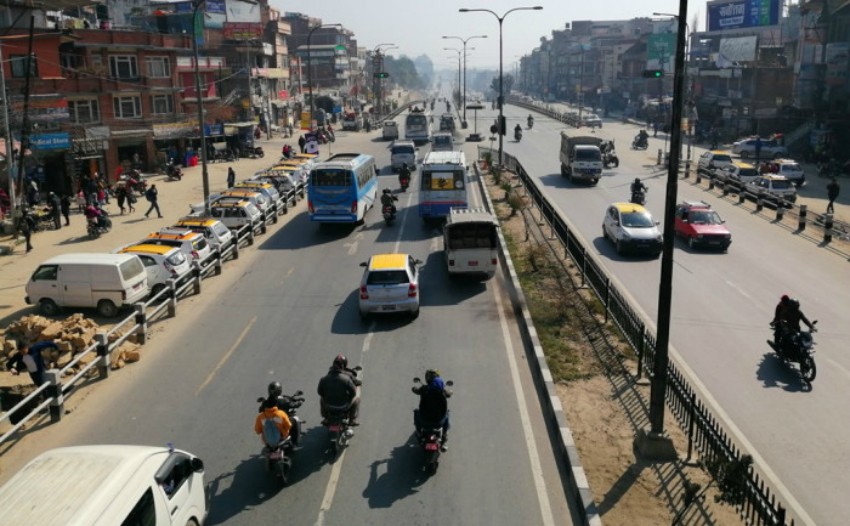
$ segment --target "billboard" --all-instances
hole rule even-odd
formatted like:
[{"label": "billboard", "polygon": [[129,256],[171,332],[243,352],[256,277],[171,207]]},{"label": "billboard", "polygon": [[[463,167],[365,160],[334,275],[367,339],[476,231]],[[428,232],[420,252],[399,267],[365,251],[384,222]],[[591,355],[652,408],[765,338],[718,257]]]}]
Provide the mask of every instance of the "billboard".
[{"label": "billboard", "polygon": [[204,8],[204,27],[209,28],[223,28],[223,25],[226,20],[226,9],[225,0],[206,0]]},{"label": "billboard", "polygon": [[750,62],[756,59],[757,36],[747,36],[749,37],[731,38],[725,38],[720,40],[719,53],[725,61],[736,62]]},{"label": "billboard", "polygon": [[676,33],[656,33],[649,35],[647,45],[647,69],[652,70],[663,70],[670,73],[673,69],[676,47]]},{"label": "billboard", "polygon": [[261,22],[260,13],[260,6],[256,3],[250,3],[237,0],[226,0],[226,14],[227,22],[236,23],[257,23]]},{"label": "billboard", "polygon": [[223,37],[228,40],[249,40],[261,38],[263,34],[263,27],[260,23],[230,22],[225,22],[223,26]]},{"label": "billboard", "polygon": [[708,21],[708,32],[731,29],[751,28],[777,25],[779,21],[780,7],[780,0],[736,0],[722,3],[707,3]]},{"label": "billboard", "polygon": [[825,56],[826,62],[826,84],[834,88],[846,88],[848,81],[848,70],[850,66],[850,43],[846,42],[833,42],[827,44]]}]

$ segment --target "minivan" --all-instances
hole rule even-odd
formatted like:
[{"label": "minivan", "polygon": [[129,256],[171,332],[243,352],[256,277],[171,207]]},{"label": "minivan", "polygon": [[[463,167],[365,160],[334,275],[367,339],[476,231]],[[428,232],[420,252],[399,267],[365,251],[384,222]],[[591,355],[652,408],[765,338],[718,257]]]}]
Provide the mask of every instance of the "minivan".
[{"label": "minivan", "polygon": [[57,315],[62,307],[85,308],[96,308],[99,314],[105,317],[113,317],[117,315],[120,308],[143,300],[149,291],[146,271],[139,257],[132,254],[85,253],[73,253],[62,255],[46,260],[37,267],[26,286],[26,304],[37,305],[41,314],[48,316]]},{"label": "minivan", "polygon": [[7,525],[41,525],[86,526],[142,525],[172,526],[203,525],[208,514],[203,462],[190,453],[175,448],[129,445],[87,445],[52,449],[41,454],[31,461],[0,488],[0,523]]}]

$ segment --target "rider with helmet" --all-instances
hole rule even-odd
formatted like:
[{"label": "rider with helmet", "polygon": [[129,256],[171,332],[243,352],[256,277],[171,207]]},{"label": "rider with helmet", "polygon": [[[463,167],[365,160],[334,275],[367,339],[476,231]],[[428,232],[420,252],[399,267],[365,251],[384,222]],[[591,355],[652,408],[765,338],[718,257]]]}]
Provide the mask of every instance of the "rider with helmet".
[{"label": "rider with helmet", "polygon": [[263,401],[262,407],[262,411],[256,415],[254,430],[266,448],[273,449],[277,447],[283,440],[287,438],[292,427],[292,424],[286,412],[277,407],[276,400],[270,398]]},{"label": "rider with helmet", "polygon": [[[271,404],[285,412],[290,402],[283,394],[282,384],[278,381],[273,381],[267,385],[268,397],[261,403],[258,413],[263,413],[266,404]],[[292,425],[290,431],[290,435],[292,439],[292,443],[297,446],[300,439],[300,425],[290,419]]]},{"label": "rider with helmet", "polygon": [[781,347],[786,338],[801,331],[800,321],[802,321],[811,331],[815,330],[814,325],[805,315],[801,310],[799,301],[791,298],[787,295],[783,295],[780,300],[775,309],[775,315],[771,325],[774,329],[774,342]]},{"label": "rider with helmet", "polygon": [[534,119],[532,114],[529,114],[527,118],[527,123],[528,129],[531,129],[532,128],[534,123]]},{"label": "rider with helmet", "polygon": [[644,185],[638,176],[633,182],[630,187],[632,194],[639,192],[645,192],[649,189]]},{"label": "rider with helmet", "polygon": [[446,389],[445,383],[437,370],[430,369],[425,372],[425,384],[413,386],[412,391],[420,396],[419,407],[414,410],[414,420],[417,436],[421,436],[423,426],[442,426],[441,448],[443,452],[447,451],[446,441],[450,424],[447,400],[451,395],[451,391]]},{"label": "rider with helmet", "polygon": [[396,208],[393,201],[398,201],[398,198],[392,194],[390,189],[383,189],[381,197],[381,203],[383,208],[389,207],[392,209],[392,213],[395,214],[396,212]]},{"label": "rider with helmet", "polygon": [[402,181],[406,179],[409,183],[411,176],[411,172],[409,168],[406,163],[402,163],[401,167],[399,170],[399,175],[398,177],[400,186],[404,187],[404,183]]},{"label": "rider with helmet", "polygon": [[330,410],[339,410],[348,412],[349,425],[354,426],[358,425],[357,419],[359,411],[359,398],[357,388],[361,383],[356,372],[348,368],[348,359],[340,353],[334,360],[328,374],[321,378],[317,390],[320,397],[320,404],[321,414],[325,422],[329,417]]}]

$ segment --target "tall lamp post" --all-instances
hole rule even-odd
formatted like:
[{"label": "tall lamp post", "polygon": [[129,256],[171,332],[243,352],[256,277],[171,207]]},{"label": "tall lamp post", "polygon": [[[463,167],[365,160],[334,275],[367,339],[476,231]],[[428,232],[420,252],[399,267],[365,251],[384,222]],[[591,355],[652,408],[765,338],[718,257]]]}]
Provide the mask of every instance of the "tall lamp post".
[{"label": "tall lamp post", "polygon": [[671,439],[664,434],[664,413],[667,382],[668,354],[671,317],[674,236],[674,219],[677,196],[678,167],[680,158],[681,134],[681,119],[683,111],[684,77],[684,60],[687,6],[688,0],[679,0],[678,28],[676,42],[674,68],[674,79],[671,133],[671,150],[669,158],[668,173],[664,210],[663,237],[657,320],[656,350],[651,383],[650,402],[650,429],[640,431],[635,440],[636,448],[644,457],[662,459],[674,459],[676,455]]},{"label": "tall lamp post", "polygon": [[467,128],[466,109],[466,84],[467,86],[466,77],[466,46],[468,41],[477,38],[487,38],[487,35],[476,35],[468,37],[465,39],[459,36],[443,35],[442,39],[455,39],[460,40],[463,44],[463,106],[462,127]]},{"label": "tall lamp post", "polygon": [[464,52],[460,49],[454,48],[443,48],[443,50],[452,51],[457,52],[458,68],[458,104],[462,103],[461,99],[462,95],[461,74],[461,69],[462,61],[461,54]]},{"label": "tall lamp post", "polygon": [[192,38],[194,58],[194,73],[197,107],[197,117],[199,128],[199,143],[202,169],[202,180],[204,204],[204,211],[207,216],[211,214],[209,198],[210,192],[206,138],[204,123],[204,114],[203,101],[201,89],[197,27],[196,27],[199,8],[205,3],[205,0],[193,0],[192,28]]},{"label": "tall lamp post", "polygon": [[393,43],[381,43],[374,47],[373,53],[376,58],[376,71],[373,72],[374,77],[377,106],[377,112],[376,117],[380,120],[383,110],[383,77],[379,75],[383,73],[383,60],[381,50],[382,47],[388,47],[388,49],[398,47]]},{"label": "tall lamp post", "polygon": [[310,121],[311,119],[310,127],[312,131],[312,122],[315,117],[315,104],[313,96],[312,70],[311,51],[311,41],[313,33],[320,28],[342,27],[342,24],[338,23],[333,23],[331,24],[323,24],[315,26],[308,32],[307,43],[307,62],[308,84],[308,89],[310,100]]},{"label": "tall lamp post", "polygon": [[499,27],[499,96],[498,100],[499,110],[499,144],[498,159],[499,165],[503,165],[503,128],[506,134],[506,125],[503,126],[504,122],[503,108],[504,104],[503,73],[503,20],[512,12],[522,10],[542,10],[543,6],[534,6],[532,7],[518,7],[510,9],[500,16],[492,10],[475,8],[476,9],[460,8],[459,12],[463,13],[472,12],[486,12],[491,14],[498,19]]}]

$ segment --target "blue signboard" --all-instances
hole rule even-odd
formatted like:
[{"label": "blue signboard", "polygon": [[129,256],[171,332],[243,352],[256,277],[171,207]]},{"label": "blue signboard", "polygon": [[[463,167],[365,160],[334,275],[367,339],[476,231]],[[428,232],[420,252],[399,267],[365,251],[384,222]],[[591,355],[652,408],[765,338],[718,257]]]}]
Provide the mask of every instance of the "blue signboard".
[{"label": "blue signboard", "polygon": [[763,27],[778,25],[780,10],[779,0],[736,0],[728,2],[707,5],[708,11],[708,32],[730,29]]},{"label": "blue signboard", "polygon": [[57,133],[34,134],[30,136],[31,145],[33,149],[41,150],[64,149],[68,149],[71,147],[69,133],[65,132],[55,132]]},{"label": "blue signboard", "polygon": [[226,14],[225,1],[223,0],[206,0],[205,7],[207,13],[213,13]]},{"label": "blue signboard", "polygon": [[214,136],[220,136],[224,135],[224,124],[204,124],[205,134],[207,137]]}]

